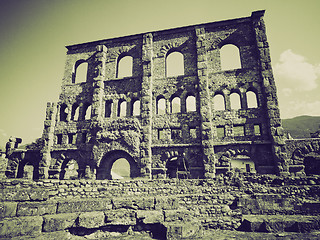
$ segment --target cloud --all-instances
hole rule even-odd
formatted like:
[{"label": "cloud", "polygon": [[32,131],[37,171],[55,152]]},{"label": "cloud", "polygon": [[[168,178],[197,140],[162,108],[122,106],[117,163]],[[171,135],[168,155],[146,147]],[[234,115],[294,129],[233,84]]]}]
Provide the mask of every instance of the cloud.
[{"label": "cloud", "polygon": [[315,65],[308,63],[305,57],[294,53],[291,49],[287,49],[289,50],[284,51],[280,56],[279,62],[275,65],[274,70],[275,75],[278,80],[279,84],[283,84],[286,88],[290,88],[294,90],[301,91],[310,91],[318,87],[316,80],[320,77],[320,65]]}]

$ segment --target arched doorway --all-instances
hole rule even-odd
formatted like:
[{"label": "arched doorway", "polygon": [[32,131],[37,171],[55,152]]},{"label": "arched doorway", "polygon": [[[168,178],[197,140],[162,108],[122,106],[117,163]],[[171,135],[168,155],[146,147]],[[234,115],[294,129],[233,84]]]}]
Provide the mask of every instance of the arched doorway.
[{"label": "arched doorway", "polygon": [[129,154],[124,151],[119,150],[115,150],[115,151],[108,152],[102,159],[99,166],[97,170],[97,178],[98,180],[107,179],[119,179],[134,178],[139,176],[140,172],[140,170],[136,162]]}]

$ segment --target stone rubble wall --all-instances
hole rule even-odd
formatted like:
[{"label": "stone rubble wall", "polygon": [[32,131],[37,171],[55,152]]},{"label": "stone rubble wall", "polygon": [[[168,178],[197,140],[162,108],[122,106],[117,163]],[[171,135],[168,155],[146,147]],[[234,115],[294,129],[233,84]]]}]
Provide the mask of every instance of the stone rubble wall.
[{"label": "stone rubble wall", "polygon": [[179,180],[175,179],[167,180],[137,180],[119,181],[95,180],[44,180],[35,182],[21,179],[1,180],[0,185],[0,237],[28,236],[67,230],[74,228],[96,229],[108,226],[128,226],[161,224],[169,229],[180,224],[190,224],[197,228],[208,229],[219,229],[236,230],[241,224],[243,215],[272,215],[276,214],[287,215],[320,215],[320,176],[300,177],[277,177],[272,175],[260,176],[246,175],[248,176],[226,176],[203,180]]}]

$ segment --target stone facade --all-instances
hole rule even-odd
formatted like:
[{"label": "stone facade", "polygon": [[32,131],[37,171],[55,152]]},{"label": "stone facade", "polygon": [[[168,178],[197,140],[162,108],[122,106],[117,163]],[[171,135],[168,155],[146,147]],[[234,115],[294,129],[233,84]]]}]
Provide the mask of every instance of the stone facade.
[{"label": "stone facade", "polygon": [[[9,152],[7,173],[8,177],[23,177],[23,169],[26,164],[35,168],[33,178],[70,179],[80,178],[97,179],[111,179],[111,168],[117,159],[126,159],[130,166],[130,178],[140,177],[152,179],[163,178],[214,178],[217,174],[235,170],[260,173],[285,174],[290,171],[289,165],[293,162],[288,158],[284,132],[282,128],[265,27],[263,19],[264,11],[256,11],[249,17],[184,27],[68,46],[67,56],[59,103],[48,103],[42,138],[37,142],[32,150]],[[238,67],[225,68],[224,63],[232,60],[239,60]],[[222,50],[229,47],[234,50],[231,55],[225,56]],[[304,171],[297,166],[293,172]],[[85,74],[81,77],[81,69],[85,69]],[[172,73],[171,68],[181,71]]]}]

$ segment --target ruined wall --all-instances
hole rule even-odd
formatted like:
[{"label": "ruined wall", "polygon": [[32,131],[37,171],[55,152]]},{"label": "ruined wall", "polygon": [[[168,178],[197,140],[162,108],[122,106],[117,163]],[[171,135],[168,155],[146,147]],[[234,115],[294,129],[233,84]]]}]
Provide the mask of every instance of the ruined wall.
[{"label": "ruined wall", "polygon": [[[288,170],[289,158],[286,153],[284,132],[281,126],[275,83],[273,78],[268,44],[263,19],[264,11],[257,11],[247,17],[140,34],[68,46],[63,80],[58,103],[48,103],[42,139],[43,143],[38,149],[39,155],[33,159],[38,167],[38,179],[61,179],[65,176],[66,166],[76,166],[78,178],[111,178],[110,172],[114,162],[121,156],[129,162],[131,169],[131,177],[158,178],[214,178],[216,174],[237,170],[250,172],[286,174]],[[229,67],[224,66],[230,60],[238,61],[237,65]],[[232,55],[225,56],[224,50],[231,47]],[[173,56],[178,58],[171,63]],[[128,65],[122,65],[125,60]]]},{"label": "ruined wall", "polygon": [[215,180],[137,180],[133,181],[87,180],[44,180],[36,182],[25,180],[3,180],[0,184],[0,236],[3,238],[7,237],[36,235],[41,236],[51,236],[56,233],[78,233],[85,231],[90,234],[96,231],[128,231],[129,226],[135,232],[146,230],[152,231],[152,226],[158,229],[163,229],[164,233],[172,231],[171,227],[181,228],[185,231],[199,231],[199,229],[238,229],[246,215],[272,215],[276,214],[285,216],[297,214],[308,216],[319,215],[320,177],[278,177],[269,175],[261,176],[250,175],[246,176],[221,176]]}]

